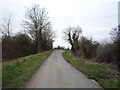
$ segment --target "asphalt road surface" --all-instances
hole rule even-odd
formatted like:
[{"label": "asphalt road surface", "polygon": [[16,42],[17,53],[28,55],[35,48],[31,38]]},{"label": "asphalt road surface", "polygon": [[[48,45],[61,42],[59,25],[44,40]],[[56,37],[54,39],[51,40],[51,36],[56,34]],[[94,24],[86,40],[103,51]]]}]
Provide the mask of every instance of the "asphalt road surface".
[{"label": "asphalt road surface", "polygon": [[53,52],[49,57],[42,65],[38,70],[33,76],[30,81],[28,81],[25,87],[28,88],[100,88],[100,87],[97,83],[92,80],[87,78],[86,76],[76,69],[65,60],[62,55],[62,52],[65,52],[61,50],[57,50]]}]

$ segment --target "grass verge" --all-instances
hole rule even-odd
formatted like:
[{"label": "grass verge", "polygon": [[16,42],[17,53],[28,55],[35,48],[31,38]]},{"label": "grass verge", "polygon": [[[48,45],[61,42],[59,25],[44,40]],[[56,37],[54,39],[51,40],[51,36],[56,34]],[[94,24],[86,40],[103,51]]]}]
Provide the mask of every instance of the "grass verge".
[{"label": "grass verge", "polygon": [[82,73],[86,74],[89,78],[94,79],[104,88],[117,88],[117,90],[120,86],[120,80],[119,82],[116,78],[115,80],[115,77],[118,77],[118,72],[110,70],[101,64],[94,61],[81,59],[74,56],[71,52],[72,51],[66,51],[63,53],[63,57],[76,68],[82,72]]},{"label": "grass verge", "polygon": [[21,58],[19,59],[21,60],[16,60],[8,62],[3,63],[2,68],[2,84],[3,88],[5,87],[14,88],[19,87],[23,85],[24,85],[25,82],[30,79],[30,78],[33,74],[40,66],[44,61],[44,60],[48,58],[48,56],[53,52],[51,51],[48,51],[41,53],[25,57]]}]

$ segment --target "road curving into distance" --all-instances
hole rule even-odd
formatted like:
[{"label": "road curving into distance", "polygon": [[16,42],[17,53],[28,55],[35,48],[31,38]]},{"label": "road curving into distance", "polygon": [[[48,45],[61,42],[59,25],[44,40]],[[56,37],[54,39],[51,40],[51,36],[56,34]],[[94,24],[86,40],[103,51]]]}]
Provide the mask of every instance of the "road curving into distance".
[{"label": "road curving into distance", "polygon": [[29,80],[25,86],[27,88],[102,88],[99,85],[90,79],[89,80],[86,76],[76,69],[71,65],[63,58],[62,53],[65,51],[59,50],[55,50],[42,65],[38,70],[33,76],[30,81]]}]

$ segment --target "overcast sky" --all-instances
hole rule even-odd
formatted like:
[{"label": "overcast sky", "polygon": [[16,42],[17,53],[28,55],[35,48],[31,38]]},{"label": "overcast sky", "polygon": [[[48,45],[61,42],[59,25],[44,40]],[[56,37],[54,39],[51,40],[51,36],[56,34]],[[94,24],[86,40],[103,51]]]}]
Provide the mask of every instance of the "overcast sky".
[{"label": "overcast sky", "polygon": [[15,30],[13,31],[16,32],[17,32],[21,30],[22,28],[20,24],[24,18],[26,8],[30,8],[32,4],[38,4],[42,7],[46,8],[47,12],[48,10],[48,15],[53,25],[53,28],[55,32],[56,36],[54,44],[54,47],[59,45],[61,46],[70,47],[70,46],[63,38],[63,32],[65,29],[66,28],[70,26],[78,26],[78,25],[82,28],[83,32],[83,35],[88,37],[88,38],[92,37],[95,40],[101,41],[101,40],[109,38],[109,33],[111,30],[111,28],[116,27],[118,23],[118,1],[120,0],[0,0],[0,18],[2,18],[8,14],[12,14],[14,23],[12,23]]}]

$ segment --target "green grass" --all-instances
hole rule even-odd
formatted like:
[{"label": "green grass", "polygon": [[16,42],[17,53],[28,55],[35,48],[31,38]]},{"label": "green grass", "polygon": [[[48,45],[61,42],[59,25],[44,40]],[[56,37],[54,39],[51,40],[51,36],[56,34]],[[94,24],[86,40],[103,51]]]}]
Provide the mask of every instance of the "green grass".
[{"label": "green grass", "polygon": [[114,79],[114,78],[117,74],[118,76],[118,72],[117,72],[110,70],[103,65],[92,60],[86,60],[75,57],[71,52],[72,51],[67,51],[63,53],[63,57],[70,63],[79,70],[88,76],[89,78],[94,79],[104,88],[116,88],[120,87],[120,81],[118,82],[119,81]]},{"label": "green grass", "polygon": [[21,58],[18,60],[16,60],[8,62],[3,63],[2,70],[2,86],[5,87],[13,88],[23,86],[21,85],[25,85],[23,84],[31,78],[31,77],[44,61],[52,52],[53,51],[49,51],[45,52],[29,56],[22,58]]}]

